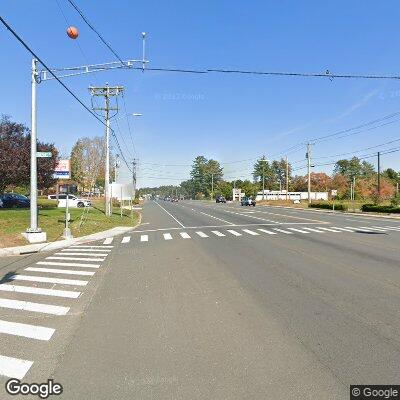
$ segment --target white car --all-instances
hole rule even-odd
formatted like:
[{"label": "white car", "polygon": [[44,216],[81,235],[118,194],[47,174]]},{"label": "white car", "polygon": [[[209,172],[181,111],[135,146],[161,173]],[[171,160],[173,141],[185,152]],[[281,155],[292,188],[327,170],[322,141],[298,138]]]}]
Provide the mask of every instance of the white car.
[{"label": "white car", "polygon": [[[68,207],[73,208],[78,208],[89,207],[91,206],[91,202],[92,201],[79,198],[73,195],[69,194],[68,197]],[[66,207],[67,199],[67,195],[65,194],[61,194],[63,195],[59,195],[58,207],[60,208],[64,208]]]}]

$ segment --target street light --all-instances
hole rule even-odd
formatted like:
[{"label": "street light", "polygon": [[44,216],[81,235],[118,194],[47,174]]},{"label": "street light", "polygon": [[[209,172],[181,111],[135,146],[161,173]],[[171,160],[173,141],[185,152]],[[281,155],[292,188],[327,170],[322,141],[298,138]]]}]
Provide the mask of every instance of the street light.
[{"label": "street light", "polygon": [[145,43],[146,35],[142,32],[143,51],[141,60],[128,60],[121,63],[120,61],[100,64],[94,64],[82,66],[55,69],[50,72],[46,70],[38,70],[38,59],[32,58],[31,77],[31,153],[30,200],[30,226],[23,235],[31,243],[38,243],[46,241],[46,233],[42,231],[38,224],[37,195],[37,110],[37,85],[48,80],[52,80],[97,72],[106,71],[114,69],[134,69],[137,63],[141,63],[143,72],[146,64],[150,61],[145,59]]}]

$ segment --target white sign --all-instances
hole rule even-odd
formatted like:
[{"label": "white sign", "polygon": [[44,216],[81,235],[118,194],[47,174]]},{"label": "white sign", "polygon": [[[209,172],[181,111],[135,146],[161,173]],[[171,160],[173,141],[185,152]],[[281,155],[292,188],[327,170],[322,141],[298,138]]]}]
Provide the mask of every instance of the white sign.
[{"label": "white sign", "polygon": [[337,195],[337,190],[331,190],[331,195],[332,197],[336,197]]},{"label": "white sign", "polygon": [[61,160],[57,163],[53,176],[54,179],[70,179],[70,160]]}]

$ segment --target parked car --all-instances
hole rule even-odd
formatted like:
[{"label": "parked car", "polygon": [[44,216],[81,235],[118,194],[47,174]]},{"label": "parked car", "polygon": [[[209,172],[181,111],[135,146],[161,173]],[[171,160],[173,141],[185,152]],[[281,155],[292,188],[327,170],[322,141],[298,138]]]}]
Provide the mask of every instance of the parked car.
[{"label": "parked car", "polygon": [[0,207],[3,208],[29,208],[30,206],[30,201],[28,197],[19,194],[13,193],[5,193],[2,195],[0,195]]},{"label": "parked car", "polygon": [[174,197],[172,199],[171,197],[171,202],[178,202],[178,198]]},{"label": "parked car", "polygon": [[241,206],[254,206],[256,205],[256,201],[250,197],[243,197],[241,201]]},{"label": "parked car", "polygon": [[216,199],[216,203],[226,203],[226,200],[224,196],[217,196]]},{"label": "parked car", "polygon": [[[86,199],[79,198],[74,195],[69,194],[68,197],[68,207],[74,208],[79,207],[77,208],[90,207],[91,205],[91,201]],[[67,195],[65,194],[60,194],[59,196],[58,207],[62,208],[66,207]]]}]

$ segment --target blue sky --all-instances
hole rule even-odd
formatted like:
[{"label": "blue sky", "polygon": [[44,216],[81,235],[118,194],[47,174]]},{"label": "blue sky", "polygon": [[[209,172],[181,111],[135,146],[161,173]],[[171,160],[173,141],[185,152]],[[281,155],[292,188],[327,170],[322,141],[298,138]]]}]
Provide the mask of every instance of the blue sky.
[{"label": "blue sky", "polygon": [[[124,85],[127,112],[142,112],[142,117],[131,120],[136,152],[132,148],[125,117],[119,121],[123,136],[117,131],[127,159],[139,158],[139,186],[175,183],[187,177],[192,159],[199,154],[223,161],[227,179],[243,178],[251,174],[253,159],[263,154],[270,157],[300,142],[351,127],[400,110],[400,82],[396,81],[276,77],[218,74],[197,75],[160,72],[114,71],[67,79],[65,83],[86,103],[90,104],[88,85]],[[156,1],[134,2],[126,0],[75,1],[123,59],[141,58],[140,31],[148,32],[148,56],[151,67],[218,68],[297,72],[323,72],[328,68],[332,73],[399,74],[400,52],[398,47],[400,7],[397,1],[376,2],[372,1],[249,1]],[[116,58],[87,27],[66,0],[44,0],[40,1],[3,0],[0,6],[1,14],[50,67],[64,67],[112,61]],[[54,142],[63,154],[68,155],[73,143],[81,136],[103,135],[103,127],[55,82],[51,81],[40,84],[38,96],[38,132],[40,140]],[[4,28],[0,26],[0,39],[2,50],[0,112],[30,125],[30,56]],[[313,149],[313,156],[322,157],[357,150],[399,138],[399,122],[349,137],[317,143]],[[382,166],[400,169],[399,152],[382,156]],[[65,35],[67,25],[60,8],[69,23],[80,29],[79,40],[73,41]],[[289,160],[302,167],[305,149],[289,153]],[[331,166],[315,168],[330,173]],[[180,164],[184,166],[161,166],[152,164]],[[382,148],[395,147],[396,143]]]}]

